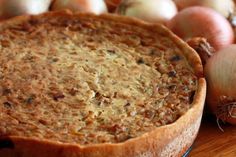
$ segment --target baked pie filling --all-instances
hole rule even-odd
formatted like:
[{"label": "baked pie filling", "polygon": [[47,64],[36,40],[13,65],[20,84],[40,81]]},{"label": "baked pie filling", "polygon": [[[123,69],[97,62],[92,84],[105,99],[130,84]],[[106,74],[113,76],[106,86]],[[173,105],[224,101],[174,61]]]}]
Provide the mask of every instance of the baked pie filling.
[{"label": "baked pie filling", "polygon": [[52,140],[65,143],[93,144],[100,143],[119,143],[137,137],[158,127],[175,122],[181,116],[191,107],[192,100],[197,87],[197,78],[178,46],[162,33],[151,33],[139,27],[113,21],[107,21],[103,19],[82,18],[62,17],[58,18],[40,19],[35,18],[4,29],[0,29],[0,136],[20,136]]}]

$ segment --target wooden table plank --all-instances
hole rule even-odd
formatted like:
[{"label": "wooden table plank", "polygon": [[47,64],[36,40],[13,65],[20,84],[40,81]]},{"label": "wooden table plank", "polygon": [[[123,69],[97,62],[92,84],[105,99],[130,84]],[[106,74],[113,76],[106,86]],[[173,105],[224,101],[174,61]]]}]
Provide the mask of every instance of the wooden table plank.
[{"label": "wooden table plank", "polygon": [[234,126],[227,124],[222,124],[221,127],[223,128],[224,132],[223,132],[219,129],[217,124],[216,122],[216,118],[210,115],[204,115],[200,129],[198,136],[193,146],[193,148],[190,154],[189,153],[189,157],[236,157],[236,126]]}]

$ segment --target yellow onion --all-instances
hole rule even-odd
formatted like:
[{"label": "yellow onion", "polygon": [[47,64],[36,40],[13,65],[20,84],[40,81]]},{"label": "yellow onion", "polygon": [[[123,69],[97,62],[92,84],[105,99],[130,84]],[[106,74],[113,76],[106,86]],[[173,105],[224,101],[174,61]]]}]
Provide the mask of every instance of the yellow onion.
[{"label": "yellow onion", "polygon": [[232,13],[233,13],[235,5],[233,0],[174,0],[174,1],[180,10],[191,6],[202,6],[211,8],[223,15],[223,16],[227,18]]},{"label": "yellow onion", "polygon": [[59,10],[68,9],[72,11],[73,12],[90,12],[96,14],[100,14],[105,13],[107,12],[107,8],[105,3],[104,0],[55,0],[51,7],[51,10]]},{"label": "yellow onion", "polygon": [[174,17],[168,22],[167,26],[175,33],[180,37],[185,40],[188,40],[194,37],[202,37],[206,38],[209,43],[213,46],[214,49],[219,50],[222,48],[231,44],[234,42],[234,33],[232,28],[229,22],[221,15],[212,9],[205,7],[193,6],[195,7],[190,7],[182,10]]},{"label": "yellow onion", "polygon": [[171,19],[172,17],[176,15],[177,11],[177,8],[175,4],[172,0],[127,0],[123,0],[118,7],[116,12],[119,14],[129,16],[135,17],[146,21],[153,22],[157,22],[164,23]]},{"label": "yellow onion", "polygon": [[220,50],[213,54],[207,61],[204,72],[205,72],[205,76],[208,84],[207,95],[207,104],[215,115],[217,116],[217,118],[230,123],[236,125],[236,89],[235,85],[236,81],[236,44],[234,44]]},{"label": "yellow onion", "polygon": [[0,0],[0,19],[5,19],[16,16],[24,14],[37,14],[42,13],[48,11],[51,1],[52,0]]}]

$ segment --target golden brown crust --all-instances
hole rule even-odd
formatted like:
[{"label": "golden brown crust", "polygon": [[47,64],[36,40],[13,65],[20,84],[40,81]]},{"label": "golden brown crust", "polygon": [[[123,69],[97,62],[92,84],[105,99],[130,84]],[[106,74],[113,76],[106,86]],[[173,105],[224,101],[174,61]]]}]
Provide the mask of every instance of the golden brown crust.
[{"label": "golden brown crust", "polygon": [[[13,136],[7,137],[0,137],[9,143],[13,142],[10,148],[0,148],[0,156],[12,157],[19,155],[26,157],[53,157],[51,156],[60,157],[75,157],[79,156],[84,157],[111,157],[109,156],[117,157],[121,157],[125,156],[134,157],[181,156],[192,143],[196,136],[200,125],[201,118],[206,92],[206,82],[202,76],[203,71],[200,59],[193,49],[174,35],[171,32],[162,26],[157,26],[164,28],[160,29],[165,31],[161,33],[164,33],[172,39],[179,47],[187,58],[193,68],[195,73],[199,78],[198,85],[198,89],[195,94],[191,108],[175,122],[171,124],[159,127],[154,130],[139,137],[131,139],[122,143],[112,144],[93,144],[85,146],[82,146],[74,144],[65,144],[57,142]],[[150,24],[134,19],[123,17],[119,17],[108,15],[102,15],[95,18],[103,18],[126,23],[148,29],[153,32],[158,31],[156,24]],[[17,23],[28,19],[31,16],[21,16],[7,22],[0,24],[0,28],[6,28]],[[42,17],[53,16],[72,16],[71,12],[56,12],[54,13],[48,13],[41,15]],[[95,15],[84,14],[72,15],[75,16],[93,16]]]}]

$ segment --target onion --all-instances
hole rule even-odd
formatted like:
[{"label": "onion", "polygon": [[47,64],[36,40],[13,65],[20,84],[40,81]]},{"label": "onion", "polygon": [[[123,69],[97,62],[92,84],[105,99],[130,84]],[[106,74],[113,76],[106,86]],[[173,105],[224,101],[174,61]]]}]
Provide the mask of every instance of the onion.
[{"label": "onion", "polygon": [[221,15],[215,11],[209,8],[196,6],[195,7],[191,7],[184,9],[178,13],[175,17],[170,20],[167,25],[172,31],[180,37],[185,40],[187,40],[194,37],[202,37],[206,38],[209,43],[217,50],[218,50],[234,42],[234,33],[232,28],[229,22]]},{"label": "onion", "polygon": [[100,14],[105,13],[107,12],[107,8],[105,3],[104,0],[55,0],[53,4],[52,5],[51,10],[58,10],[69,9],[74,12],[90,12],[96,14]]},{"label": "onion", "polygon": [[199,37],[194,37],[196,38],[191,38],[191,39],[186,41],[190,47],[191,47],[197,52],[201,59],[203,65],[205,65],[207,61],[209,58],[210,57],[215,53],[215,49],[209,44],[205,38]]},{"label": "onion", "polygon": [[4,19],[20,15],[25,14],[37,14],[42,13],[48,11],[51,1],[52,0],[0,0],[0,19]]},{"label": "onion", "polygon": [[121,2],[123,0],[105,0],[106,5],[107,5],[109,13],[110,12],[114,12],[118,6]]},{"label": "onion", "polygon": [[147,0],[149,1],[143,0],[125,0],[121,2],[117,9],[117,13],[122,15],[131,16],[142,19],[143,20],[151,22],[159,22],[164,23],[172,18],[177,12],[177,8],[175,4],[172,0]]},{"label": "onion", "polygon": [[236,89],[234,85],[235,85],[236,81],[236,44],[227,47],[215,53],[214,54],[213,56],[209,58],[205,66],[204,70],[206,78],[208,85],[207,99],[207,103],[211,110],[216,114],[217,118],[228,122],[232,124],[236,124]]},{"label": "onion", "polygon": [[235,5],[233,1],[233,0],[201,0],[174,0],[176,4],[180,10],[187,7],[194,6],[200,6],[209,7],[213,9],[221,14],[225,17],[227,18],[231,13],[233,13]]}]

